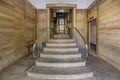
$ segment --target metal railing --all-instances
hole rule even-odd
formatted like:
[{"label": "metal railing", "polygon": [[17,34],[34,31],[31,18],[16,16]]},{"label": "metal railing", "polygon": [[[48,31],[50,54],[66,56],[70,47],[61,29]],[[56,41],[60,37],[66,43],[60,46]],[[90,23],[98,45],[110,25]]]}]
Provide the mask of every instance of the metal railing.
[{"label": "metal railing", "polygon": [[[39,58],[40,57],[40,53],[42,51],[42,43],[45,40],[47,41],[48,40],[48,36],[47,35],[49,35],[48,31],[49,29],[47,28],[43,30],[42,30],[41,34],[39,35],[40,37],[35,42],[33,46],[33,56],[34,58]],[[85,57],[87,58],[88,57],[88,45],[87,45],[87,42],[83,36],[79,31],[77,28],[74,28],[71,30],[72,31],[70,35],[73,35],[74,33],[73,32],[74,29],[79,35],[82,39],[84,41],[84,46],[85,46]],[[46,37],[46,38],[44,38],[40,36],[43,36]],[[47,39],[46,39],[47,38]]]},{"label": "metal railing", "polygon": [[[32,52],[33,53],[33,56],[34,58],[39,58],[40,57],[40,53],[42,51],[42,42],[47,40],[45,38],[47,38],[48,39],[48,28],[42,29],[41,33],[39,36],[36,40],[33,45],[33,52]],[[43,40],[43,39],[45,39],[45,40]],[[43,37],[42,36],[43,36]],[[44,37],[44,38],[43,37]],[[43,39],[42,39],[43,38]]]},{"label": "metal railing", "polygon": [[83,40],[84,41],[85,51],[85,57],[88,58],[88,45],[86,40],[82,34],[81,34],[77,28],[73,28],[75,31],[76,29],[76,31]]}]

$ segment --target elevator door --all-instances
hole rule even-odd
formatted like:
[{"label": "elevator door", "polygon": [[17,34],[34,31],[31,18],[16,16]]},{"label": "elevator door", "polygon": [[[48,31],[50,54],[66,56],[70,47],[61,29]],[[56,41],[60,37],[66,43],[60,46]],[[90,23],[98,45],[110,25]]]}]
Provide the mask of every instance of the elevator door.
[{"label": "elevator door", "polygon": [[57,34],[66,34],[66,30],[68,26],[67,25],[67,21],[68,13],[57,13]]},{"label": "elevator door", "polygon": [[59,18],[58,26],[59,28],[59,32],[60,34],[64,34],[65,30],[65,19],[63,18]]}]

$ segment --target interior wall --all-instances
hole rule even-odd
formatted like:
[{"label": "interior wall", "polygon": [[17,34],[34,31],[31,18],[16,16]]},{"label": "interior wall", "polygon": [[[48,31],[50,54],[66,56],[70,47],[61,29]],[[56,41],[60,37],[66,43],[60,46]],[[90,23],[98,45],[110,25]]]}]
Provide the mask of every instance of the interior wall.
[{"label": "interior wall", "polygon": [[47,26],[48,28],[47,23],[48,25],[47,21],[48,17],[47,19],[48,16],[47,9],[38,9],[37,12],[37,39],[39,39],[38,42],[39,40],[38,44],[39,43],[41,49],[43,48],[45,41],[46,43],[49,37],[48,30]]},{"label": "interior wall", "polygon": [[120,0],[102,0],[100,1],[98,6],[95,6],[99,9],[94,10],[95,8],[96,7],[91,8],[88,12],[88,19],[89,21],[91,16],[92,17],[98,14],[98,16],[96,17],[98,20],[98,32],[99,32],[97,36],[100,36],[98,37],[99,45],[99,55],[100,57],[108,62],[118,69],[120,70]]},{"label": "interior wall", "polygon": [[86,13],[87,15],[86,10],[82,9],[77,9],[76,12],[76,27],[82,35],[86,38],[85,36],[87,35],[85,35],[86,31],[86,26],[87,28],[86,21]]},{"label": "interior wall", "polygon": [[[86,22],[86,10],[84,9],[77,9],[76,12],[76,27],[81,33],[85,38],[86,29],[86,25],[87,27]],[[43,30],[47,28],[47,9],[40,9],[38,10],[37,11],[37,36],[40,36]]]},{"label": "interior wall", "polygon": [[32,6],[31,5],[27,0],[0,0],[0,71],[9,65],[13,63],[17,60],[21,58],[26,55],[27,55],[27,49],[26,44],[27,46],[27,41],[34,40],[35,40],[36,36],[36,11],[34,7]]},{"label": "interior wall", "polygon": [[36,40],[37,34],[37,10],[27,1],[26,0],[25,11],[25,35],[26,41],[32,40]]},{"label": "interior wall", "polygon": [[91,21],[97,18],[97,12],[98,14],[97,7],[98,6],[93,6],[89,9],[88,10],[88,16],[87,14],[88,21]]},{"label": "interior wall", "polygon": [[37,36],[38,38],[47,27],[47,9],[38,9],[37,12]]}]

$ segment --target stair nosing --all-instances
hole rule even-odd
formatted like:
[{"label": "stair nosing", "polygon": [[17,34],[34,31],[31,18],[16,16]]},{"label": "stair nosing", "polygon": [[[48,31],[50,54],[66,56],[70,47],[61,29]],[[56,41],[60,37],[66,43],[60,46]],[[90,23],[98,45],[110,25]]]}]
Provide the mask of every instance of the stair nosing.
[{"label": "stair nosing", "polygon": [[59,52],[63,52],[74,51],[79,51],[79,48],[75,47],[76,48],[71,48],[59,47],[53,48],[55,47],[51,48],[49,48],[47,47],[42,50],[47,51]]},{"label": "stair nosing", "polygon": [[74,79],[78,79],[91,78],[93,77],[93,73],[91,72],[82,74],[78,74],[68,75],[61,75],[63,74],[59,75],[56,75],[44,74],[33,73],[27,72],[28,76],[42,79],[71,79],[69,80]]},{"label": "stair nosing", "polygon": [[36,60],[35,64],[36,62],[36,66],[49,67],[76,67],[85,66],[86,64],[85,60],[84,62],[78,62],[66,63],[68,62],[64,63],[63,62],[61,63],[55,63],[43,62],[37,62]]},{"label": "stair nosing", "polygon": [[62,56],[64,55],[60,55],[56,54],[58,55],[52,54],[48,55],[50,54],[40,54],[40,57],[45,58],[52,58],[63,59],[76,58],[81,58],[81,54],[76,54],[66,55]]}]

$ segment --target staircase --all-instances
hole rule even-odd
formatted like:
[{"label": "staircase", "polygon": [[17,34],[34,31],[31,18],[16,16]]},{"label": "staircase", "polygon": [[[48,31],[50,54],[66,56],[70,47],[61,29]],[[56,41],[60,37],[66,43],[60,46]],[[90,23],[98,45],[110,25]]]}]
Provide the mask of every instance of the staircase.
[{"label": "staircase", "polygon": [[50,39],[46,44],[46,46],[43,51],[44,52],[40,54],[40,58],[35,61],[35,66],[31,67],[27,72],[27,74],[29,77],[33,77],[40,80],[92,80],[93,76],[93,74],[86,66],[86,61],[80,56],[82,56],[80,52],[79,53],[79,48],[76,47],[76,44],[74,40],[72,39]]},{"label": "staircase", "polygon": [[67,39],[71,37],[68,35],[60,34],[58,35],[57,33],[55,36],[54,34],[54,39]]}]

